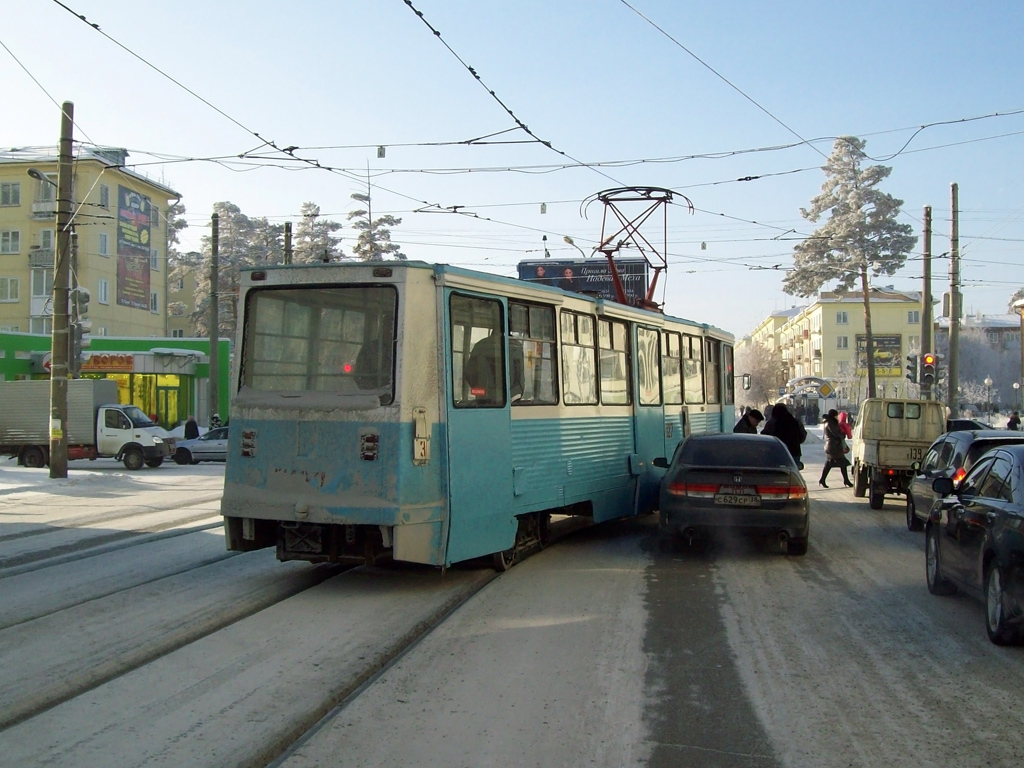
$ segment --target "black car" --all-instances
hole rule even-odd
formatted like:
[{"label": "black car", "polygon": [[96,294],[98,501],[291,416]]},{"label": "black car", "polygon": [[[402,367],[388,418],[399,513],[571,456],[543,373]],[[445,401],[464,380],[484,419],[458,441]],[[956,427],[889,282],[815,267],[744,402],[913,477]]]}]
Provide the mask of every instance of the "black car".
[{"label": "black car", "polygon": [[906,497],[906,519],[908,530],[920,531],[936,499],[932,486],[933,481],[940,477],[950,477],[954,483],[959,482],[978,460],[990,449],[997,446],[1024,443],[1024,432],[986,428],[982,430],[956,431],[944,433],[932,443],[916,470],[916,474],[909,482]]},{"label": "black car", "polygon": [[809,525],[809,504],[807,488],[796,463],[786,446],[776,437],[750,434],[693,435],[680,443],[670,465],[665,459],[655,459],[655,465],[668,468],[661,485],[659,530],[663,541],[685,541],[689,543],[725,529],[772,538],[785,546],[789,555],[804,555],[808,547]]},{"label": "black car", "polygon": [[1015,644],[1024,639],[1024,444],[994,448],[981,458],[957,486],[948,477],[934,480],[935,492],[945,496],[933,507],[926,524],[926,577],[929,591],[936,595],[953,594],[959,589],[985,602],[986,627],[990,641],[1000,645]]},{"label": "black car", "polygon": [[952,419],[947,419],[946,426],[946,432],[952,431],[973,430],[981,429],[985,430],[992,429],[992,426],[974,419],[962,418],[956,418]]}]

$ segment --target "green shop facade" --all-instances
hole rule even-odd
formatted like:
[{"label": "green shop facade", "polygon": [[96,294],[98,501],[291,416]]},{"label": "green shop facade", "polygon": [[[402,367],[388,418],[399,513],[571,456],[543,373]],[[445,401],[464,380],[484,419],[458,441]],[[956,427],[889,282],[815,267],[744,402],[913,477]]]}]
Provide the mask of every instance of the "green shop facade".
[{"label": "green shop facade", "polygon": [[[170,431],[181,424],[194,414],[201,425],[207,426],[212,415],[210,408],[210,339],[192,338],[140,338],[94,337],[89,348],[82,352],[81,368],[78,378],[110,378],[118,383],[119,403],[136,405]],[[45,335],[0,331],[0,374],[5,381],[49,379],[51,339]],[[230,342],[224,338],[218,343],[217,410],[222,421],[228,420],[230,397]]]}]

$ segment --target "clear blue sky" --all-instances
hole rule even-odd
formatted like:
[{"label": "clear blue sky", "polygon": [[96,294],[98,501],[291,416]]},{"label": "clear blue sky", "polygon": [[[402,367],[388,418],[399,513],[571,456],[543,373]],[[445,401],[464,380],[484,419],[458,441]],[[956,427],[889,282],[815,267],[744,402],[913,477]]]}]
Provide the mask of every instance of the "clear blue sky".
[{"label": "clear blue sky", "polygon": [[[866,138],[868,154],[894,169],[882,189],[905,201],[903,219],[920,234],[923,206],[933,206],[935,255],[949,250],[950,182],[959,183],[965,303],[969,310],[1003,314],[1010,295],[1024,284],[1021,253],[1024,240],[1024,114],[972,119],[1024,109],[1024,15],[1018,2],[884,2],[838,3],[688,2],[678,0],[414,0],[441,40],[401,0],[141,3],[118,0],[68,0],[67,6],[101,28],[102,35],[51,0],[9,3],[0,35],[0,75],[4,84],[3,148],[56,144],[61,100],[75,102],[76,139],[129,149],[137,168],[181,192],[190,224],[183,245],[196,249],[216,201],[232,201],[250,216],[297,221],[302,202],[314,201],[340,222],[371,175],[374,210],[403,217],[393,236],[410,258],[458,264],[510,275],[519,259],[541,257],[545,233],[553,258],[579,255],[561,240],[568,234],[586,251],[600,238],[601,206],[594,204],[581,216],[581,202],[600,190],[627,185],[666,187],[690,197],[698,211],[690,216],[680,205],[669,209],[669,270],[663,295],[667,311],[744,334],[771,311],[804,302],[780,290],[796,239],[815,228],[799,215],[825,180],[820,168],[837,135]],[[443,44],[456,53],[531,131],[558,151],[533,142],[474,146],[425,146],[506,132],[493,140],[532,141]],[[337,171],[316,170],[263,148],[263,158],[222,164],[201,158],[232,158],[260,146],[255,134]],[[878,282],[920,291],[921,261],[913,257],[901,273]],[[933,290],[938,297],[948,282],[948,259],[933,262]],[[119,43],[204,98],[215,110],[119,47]],[[415,212],[427,204],[474,214]],[[599,169],[575,167],[576,161],[616,163]],[[793,143],[794,148],[748,152]]]}]

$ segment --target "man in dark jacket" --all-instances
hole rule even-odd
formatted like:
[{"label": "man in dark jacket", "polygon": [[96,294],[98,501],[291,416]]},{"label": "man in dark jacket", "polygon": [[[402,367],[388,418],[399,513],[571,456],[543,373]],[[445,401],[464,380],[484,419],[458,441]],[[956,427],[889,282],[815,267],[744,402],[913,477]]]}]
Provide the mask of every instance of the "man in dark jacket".
[{"label": "man in dark jacket", "polygon": [[184,426],[184,439],[194,439],[199,437],[199,432],[198,425],[193,415],[189,415]]},{"label": "man in dark jacket", "polygon": [[750,409],[742,416],[734,427],[733,432],[736,433],[757,434],[757,427],[764,419],[763,413],[756,409]]},{"label": "man in dark jacket", "polygon": [[784,403],[775,403],[772,408],[771,415],[762,431],[763,434],[776,436],[785,444],[799,467],[803,470],[803,464],[801,460],[801,445],[807,437],[806,429],[789,411]]}]

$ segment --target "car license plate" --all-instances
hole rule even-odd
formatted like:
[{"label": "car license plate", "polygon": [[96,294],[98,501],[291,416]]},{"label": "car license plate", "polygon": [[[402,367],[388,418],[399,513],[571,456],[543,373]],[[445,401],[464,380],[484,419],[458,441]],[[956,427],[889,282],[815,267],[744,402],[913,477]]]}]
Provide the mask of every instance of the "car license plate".
[{"label": "car license plate", "polygon": [[756,495],[756,488],[752,486],[726,485],[721,485],[718,491],[719,494],[733,494]]},{"label": "car license plate", "polygon": [[734,494],[720,493],[715,495],[713,503],[721,505],[738,506],[759,507],[761,504],[761,496],[745,494]]}]

